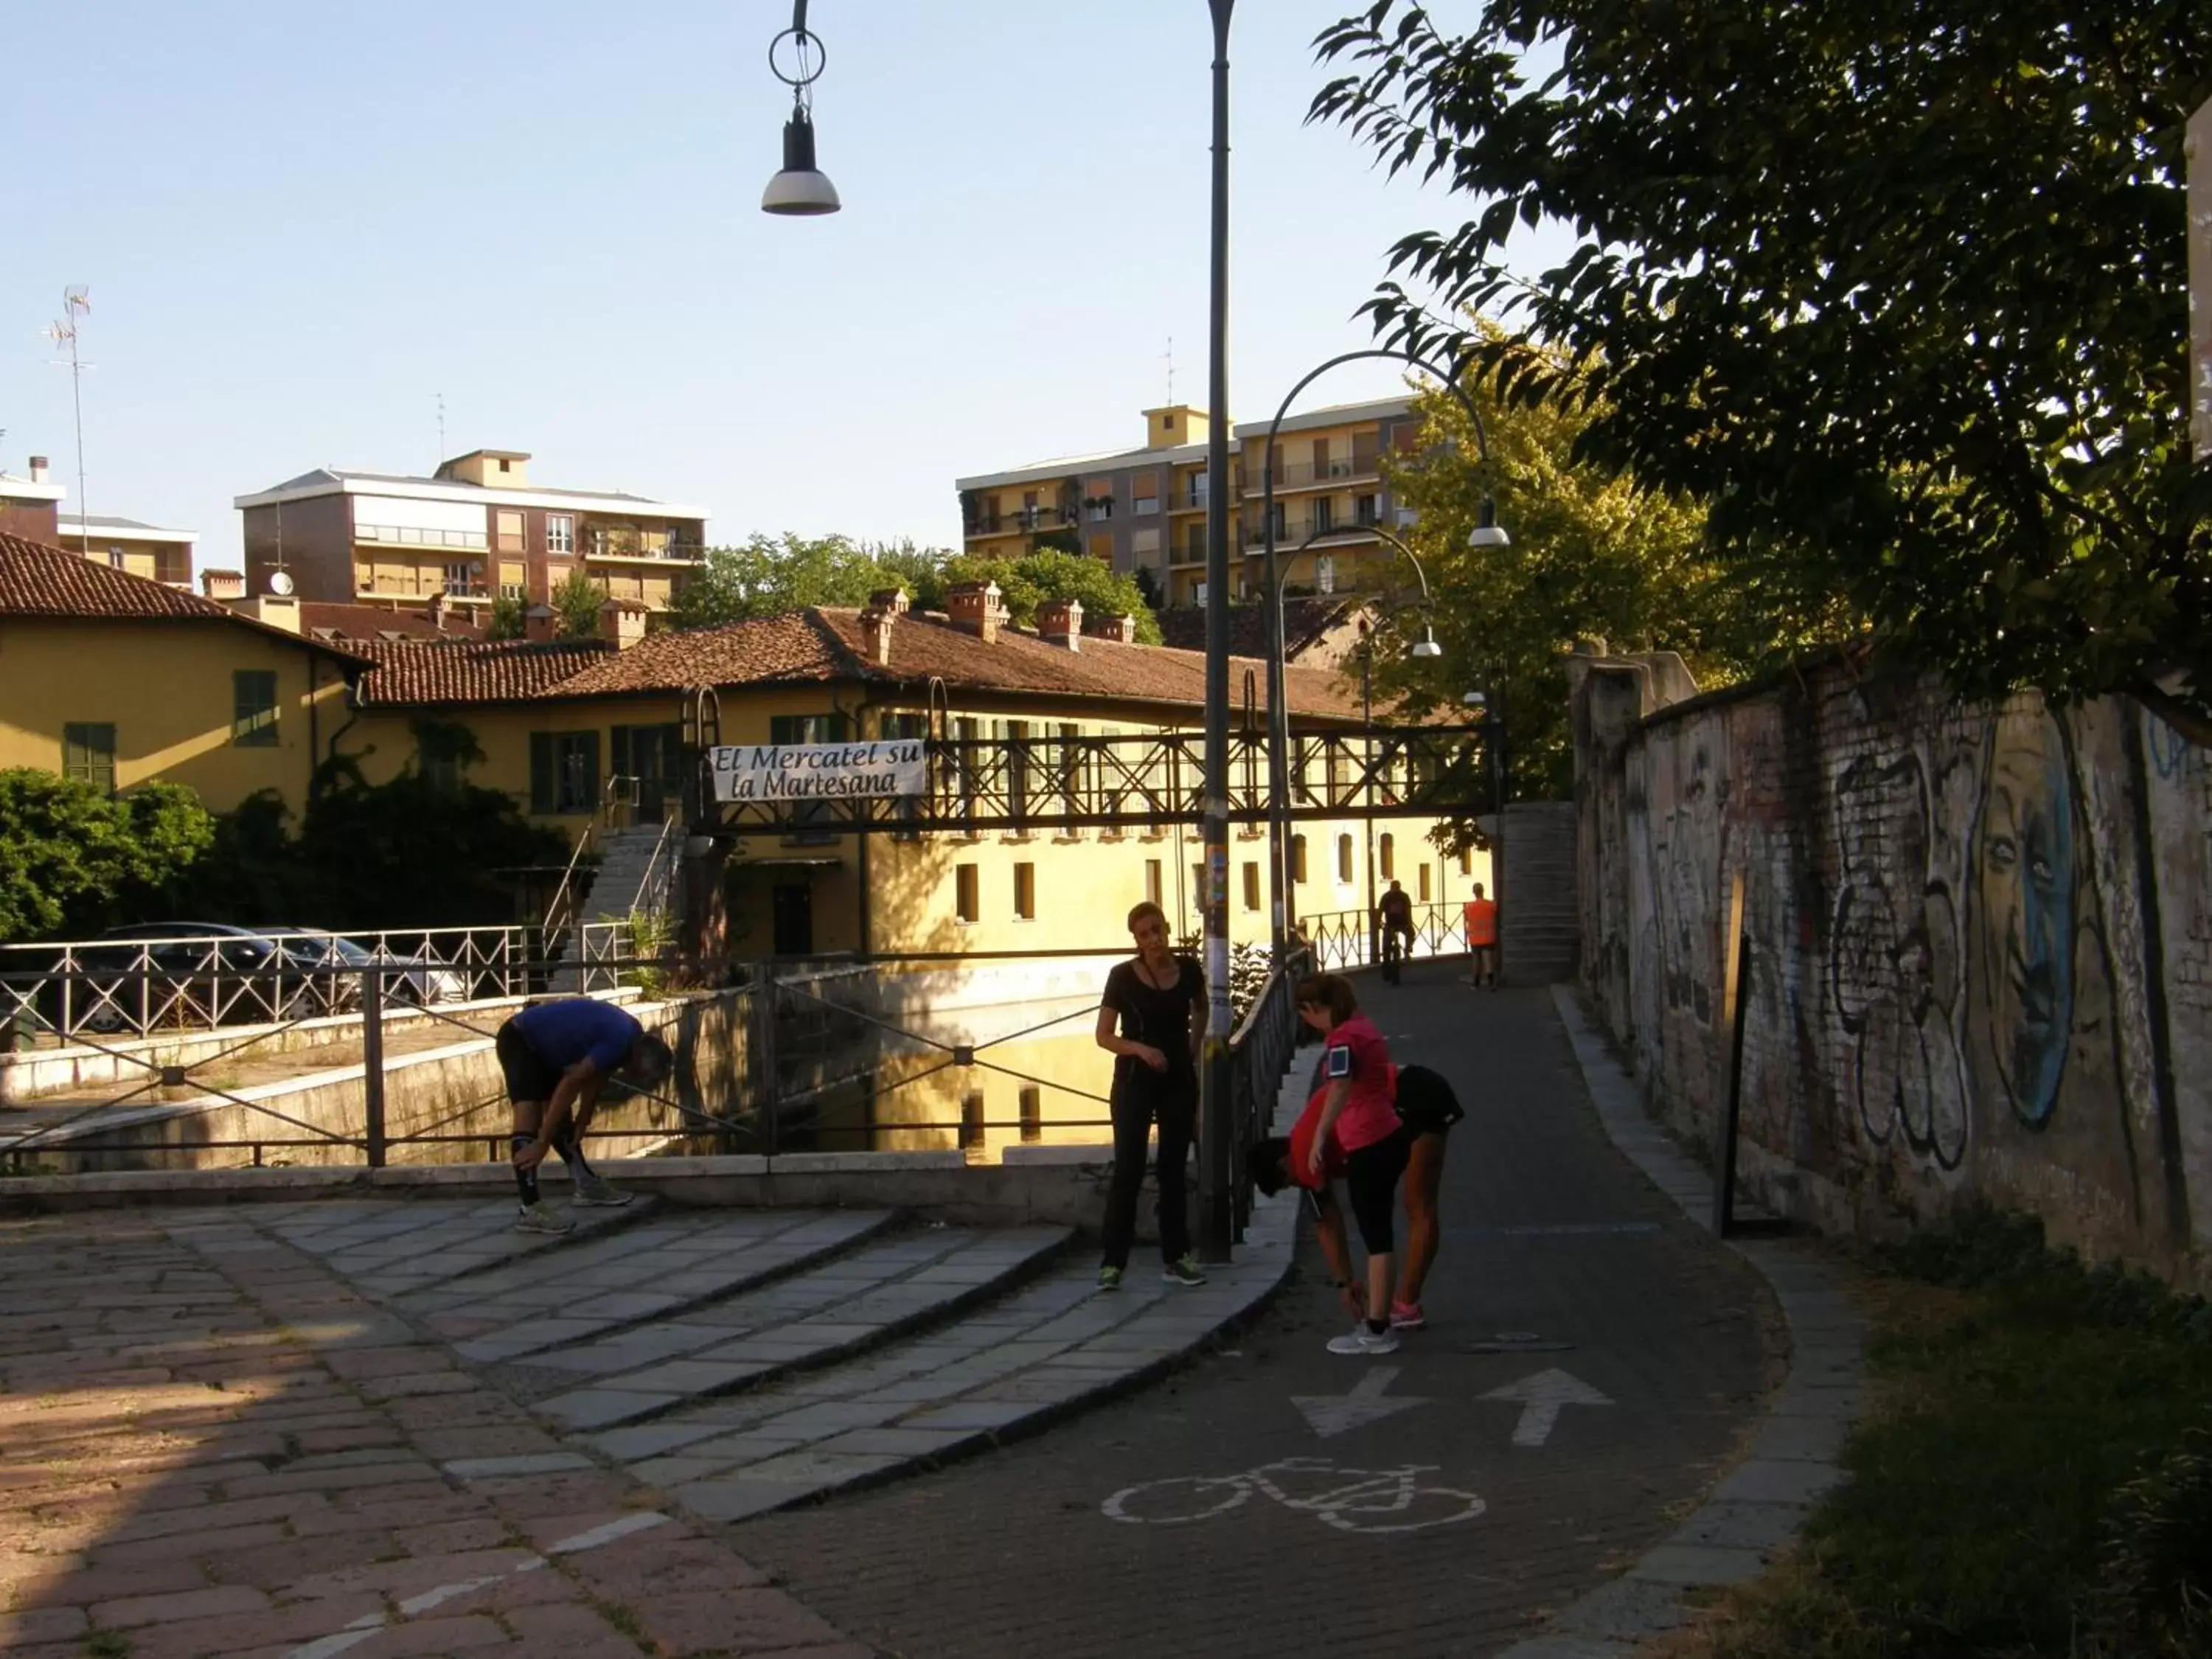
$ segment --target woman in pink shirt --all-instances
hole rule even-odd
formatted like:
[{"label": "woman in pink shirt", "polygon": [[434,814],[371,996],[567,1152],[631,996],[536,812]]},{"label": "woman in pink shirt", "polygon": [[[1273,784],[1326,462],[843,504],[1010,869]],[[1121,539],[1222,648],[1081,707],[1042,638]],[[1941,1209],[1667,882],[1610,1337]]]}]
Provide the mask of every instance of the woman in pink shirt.
[{"label": "woman in pink shirt", "polygon": [[1326,1045],[1313,1097],[1300,1123],[1308,1134],[1293,1136],[1294,1158],[1303,1154],[1305,1167],[1292,1173],[1300,1184],[1319,1186],[1333,1150],[1340,1153],[1350,1207],[1368,1256],[1364,1317],[1352,1332],[1330,1340],[1330,1352],[1346,1354],[1383,1354],[1400,1346],[1389,1320],[1393,1285],[1393,1214],[1397,1187],[1407,1164],[1407,1146],[1395,1105],[1395,1073],[1382,1036],[1361,1012],[1350,982],[1337,975],[1319,975],[1303,980],[1295,993],[1299,1018],[1324,1036]]}]

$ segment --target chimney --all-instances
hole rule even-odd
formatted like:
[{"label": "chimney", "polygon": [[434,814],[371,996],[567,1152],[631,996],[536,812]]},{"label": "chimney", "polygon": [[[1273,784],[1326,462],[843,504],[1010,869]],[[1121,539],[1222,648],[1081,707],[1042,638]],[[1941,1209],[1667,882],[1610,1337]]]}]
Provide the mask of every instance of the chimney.
[{"label": "chimney", "polygon": [[434,629],[441,634],[446,631],[449,602],[447,595],[441,592],[434,592],[429,597],[427,607],[427,619]]},{"label": "chimney", "polygon": [[33,455],[28,459],[29,481],[35,484],[45,484],[48,479],[49,461],[47,456]]},{"label": "chimney", "polygon": [[895,617],[907,614],[911,607],[908,598],[902,586],[873,591],[868,597],[867,609]]},{"label": "chimney", "polygon": [[1136,643],[1136,619],[1132,613],[1115,617],[1102,617],[1095,620],[1087,630],[1095,637],[1126,644]]},{"label": "chimney", "polygon": [[[864,653],[870,665],[879,667],[889,667],[891,657],[891,642],[896,612],[895,609],[878,606],[872,603],[871,607],[860,614],[859,622]],[[903,594],[895,596],[902,601]]]},{"label": "chimney", "polygon": [[1036,626],[1040,639],[1063,646],[1071,652],[1079,651],[1083,626],[1084,608],[1079,599],[1048,599],[1040,605],[1036,614]]},{"label": "chimney", "polygon": [[994,581],[957,585],[948,589],[945,596],[949,616],[954,625],[975,635],[988,644],[995,643],[1006,616],[1000,591]]},{"label": "chimney", "polygon": [[599,613],[599,637],[603,641],[613,644],[617,651],[626,650],[644,639],[649,609],[641,600],[610,599],[603,602]]},{"label": "chimney", "polygon": [[555,638],[557,614],[551,606],[541,604],[529,608],[525,616],[525,637],[533,642],[550,642]]},{"label": "chimney", "polygon": [[245,574],[240,571],[209,568],[201,572],[203,596],[211,600],[224,601],[243,599],[246,594]]}]

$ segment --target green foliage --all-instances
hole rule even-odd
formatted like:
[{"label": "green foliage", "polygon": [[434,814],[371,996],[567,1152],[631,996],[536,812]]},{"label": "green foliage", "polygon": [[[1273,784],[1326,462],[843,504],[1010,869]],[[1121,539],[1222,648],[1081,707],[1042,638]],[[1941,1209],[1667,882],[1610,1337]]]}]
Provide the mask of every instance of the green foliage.
[{"label": "green foliage", "polygon": [[[1377,685],[1407,698],[1412,711],[1452,713],[1468,690],[1482,689],[1497,708],[1502,697],[1515,795],[1564,799],[1573,789],[1565,657],[1579,641],[1602,639],[1611,653],[1677,650],[1706,685],[1735,680],[1817,633],[1821,619],[1776,614],[1705,550],[1704,514],[1692,503],[1661,494],[1575,455],[1594,414],[1551,404],[1511,407],[1474,388],[1492,463],[1487,470],[1466,409],[1448,392],[1428,392],[1416,405],[1427,433],[1438,441],[1422,458],[1392,466],[1393,493],[1421,515],[1408,535],[1434,589],[1434,611],[1393,609],[1376,658]],[[1504,549],[1467,545],[1486,495],[1492,495],[1511,544]],[[1403,648],[1431,616],[1442,659],[1412,659]],[[1401,598],[1413,594],[1414,575],[1401,561]]]},{"label": "green foliage", "polygon": [[502,595],[494,600],[487,622],[487,637],[497,641],[523,639],[526,634],[526,612],[524,602],[520,597]]},{"label": "green foliage", "polygon": [[572,568],[565,580],[550,592],[550,605],[556,613],[555,628],[556,636],[565,639],[586,639],[595,637],[599,633],[600,608],[608,597],[604,587],[592,579],[581,564]]},{"label": "green foliage", "polygon": [[307,814],[292,853],[309,884],[324,896],[307,921],[339,929],[497,924],[513,920],[513,894],[506,872],[562,863],[569,851],[559,833],[532,825],[509,795],[462,782],[456,787],[411,771],[380,786],[334,787],[316,802]]},{"label": "green foliage", "polygon": [[838,535],[812,540],[789,534],[778,538],[757,535],[741,546],[707,550],[702,568],[674,602],[678,626],[694,627],[787,614],[809,606],[852,607],[865,605],[872,592],[902,586],[916,610],[942,611],[947,587],[969,581],[996,580],[1014,622],[1030,625],[1037,605],[1047,599],[1070,599],[1080,601],[1091,615],[1135,613],[1140,639],[1157,644],[1160,635],[1143,592],[1135,581],[1083,555],[1049,548],[1012,560],[988,560],[906,544],[872,547]]},{"label": "green foliage", "polygon": [[149,783],[121,796],[111,796],[94,786],[37,769],[0,770],[0,940],[21,940],[94,930],[114,921],[129,907],[150,902],[172,885],[213,842],[216,824],[191,791],[172,784]]},{"label": "green foliage", "polygon": [[[2183,0],[2116,7],[2062,0],[2001,5],[1889,0],[1653,6],[1644,0],[1484,0],[1462,37],[1446,35],[1413,0],[1379,0],[1321,34],[1320,56],[1354,68],[1316,96],[1312,116],[1345,123],[1385,161],[1480,202],[1466,224],[1402,240],[1389,281],[1369,307],[1379,331],[1471,357],[1507,402],[1558,401],[1589,413],[1577,453],[1668,494],[1711,503],[1705,536],[1725,571],[1790,625],[1841,619],[1913,660],[1942,665],[1969,694],[2033,684],[2063,696],[2134,687],[2155,668],[2212,664],[2212,472],[2187,453],[2183,120],[2212,89],[2212,9]],[[1575,254],[1532,283],[1504,269],[1516,233],[1550,219],[1580,233]],[[1509,319],[1511,332],[1485,336],[1456,320],[1479,310]]]}]

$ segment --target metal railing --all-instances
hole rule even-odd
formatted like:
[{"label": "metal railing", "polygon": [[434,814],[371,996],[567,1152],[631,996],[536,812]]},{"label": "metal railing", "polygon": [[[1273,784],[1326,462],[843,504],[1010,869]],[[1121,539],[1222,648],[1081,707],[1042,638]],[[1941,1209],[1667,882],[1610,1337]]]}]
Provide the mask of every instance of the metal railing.
[{"label": "metal railing", "polygon": [[[1299,915],[1296,925],[1308,941],[1319,971],[1337,971],[1382,963],[1386,946],[1403,939],[1403,934],[1386,941],[1378,914],[1351,908]],[[1412,910],[1413,934],[1403,952],[1402,960],[1419,960],[1460,954],[1466,951],[1463,903],[1458,902],[1415,902]]]},{"label": "metal railing", "polygon": [[1326,460],[1289,463],[1276,468],[1277,488],[1297,487],[1334,481],[1379,477],[1381,470],[1380,453],[1331,458]]},{"label": "metal railing", "polygon": [[[530,995],[546,989],[547,939],[537,927],[511,925],[341,933],[301,930],[167,934],[0,946],[0,1051],[108,1039],[149,1038],[359,1014],[362,973],[380,967],[392,1000],[420,1007]],[[618,981],[612,963],[622,957],[620,928],[610,923],[585,926],[577,942],[581,990],[612,989]]]},{"label": "metal railing", "polygon": [[1269,977],[1234,1032],[1231,1047],[1231,1110],[1230,1212],[1239,1240],[1251,1217],[1252,1189],[1245,1168],[1247,1151],[1269,1134],[1279,1090],[1291,1064],[1299,1039],[1293,993],[1298,980],[1312,969],[1313,958],[1306,951],[1296,951]]}]

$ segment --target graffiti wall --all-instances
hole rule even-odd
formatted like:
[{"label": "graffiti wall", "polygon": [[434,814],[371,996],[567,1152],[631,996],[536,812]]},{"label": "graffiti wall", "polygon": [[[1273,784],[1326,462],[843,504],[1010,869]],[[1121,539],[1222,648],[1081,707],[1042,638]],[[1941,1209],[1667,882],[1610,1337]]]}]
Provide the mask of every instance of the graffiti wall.
[{"label": "graffiti wall", "polygon": [[1584,659],[1576,688],[1583,956],[1595,1005],[1633,1058],[1656,1110],[1686,1140],[1710,1149],[1729,1093],[1732,996],[1745,1003],[1738,1162],[1751,1197],[1821,1226],[1882,1232],[1977,1201],[2038,1212],[2054,1238],[2152,1266],[2188,1283],[2212,1281],[2212,757],[2130,701],[2052,709],[2031,695],[1993,708],[1955,705],[1935,682],[1855,682],[1839,669],[1751,694],[1653,707],[1652,678],[1636,664]]}]

